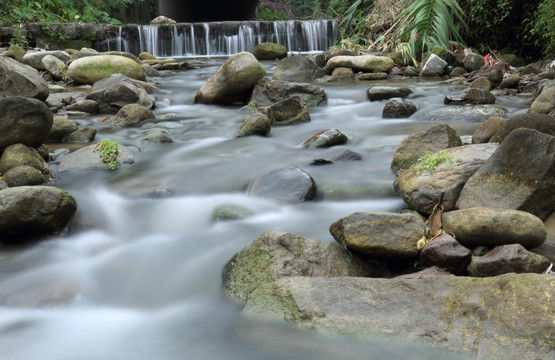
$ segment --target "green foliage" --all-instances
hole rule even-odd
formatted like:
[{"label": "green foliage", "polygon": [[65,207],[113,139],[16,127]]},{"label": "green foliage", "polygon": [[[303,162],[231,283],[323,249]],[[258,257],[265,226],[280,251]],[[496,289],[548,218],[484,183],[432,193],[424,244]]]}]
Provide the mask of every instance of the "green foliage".
[{"label": "green foliage", "polygon": [[103,162],[107,164],[111,170],[115,170],[118,163],[117,157],[119,153],[119,142],[117,139],[114,143],[109,139],[104,139],[97,143],[94,148],[94,152],[100,151]]},{"label": "green foliage", "polygon": [[320,0],[290,0],[290,6],[293,13],[297,18],[302,19],[306,19],[314,17],[320,12]]},{"label": "green foliage", "polygon": [[281,12],[274,11],[270,9],[262,7],[258,7],[258,19],[261,20],[271,21],[280,20],[288,20],[288,18]]},{"label": "green foliage", "polygon": [[29,45],[26,32],[22,27],[20,24],[16,24],[15,27],[12,37],[9,42],[11,45],[15,45],[19,46],[23,48],[28,47]]},{"label": "green foliage", "polygon": [[456,0],[415,0],[412,4],[399,14],[398,18],[402,19],[401,24],[401,30],[398,34],[397,38],[409,43],[413,51],[413,57],[417,59],[422,59],[424,53],[437,46],[447,49],[452,42],[464,43],[455,23],[454,18],[464,27],[467,27],[466,23],[463,18],[463,12]]},{"label": "green foliage", "polygon": [[534,12],[532,16],[524,21],[525,26],[523,39],[528,41],[539,48],[543,56],[550,59],[555,58],[555,0],[542,0]]},{"label": "green foliage", "polygon": [[445,151],[441,151],[435,155],[431,152],[427,152],[421,157],[417,159],[418,163],[412,165],[411,168],[416,170],[417,174],[419,175],[425,171],[434,172],[437,167],[442,163],[452,163],[453,160]]},{"label": "green foliage", "polygon": [[92,23],[113,23],[118,24],[121,22],[109,14],[115,14],[122,15],[122,10],[134,0],[113,0],[109,1],[101,0],[5,0],[0,3],[0,25],[8,25],[16,23],[28,23],[26,22],[47,23],[81,22]]}]

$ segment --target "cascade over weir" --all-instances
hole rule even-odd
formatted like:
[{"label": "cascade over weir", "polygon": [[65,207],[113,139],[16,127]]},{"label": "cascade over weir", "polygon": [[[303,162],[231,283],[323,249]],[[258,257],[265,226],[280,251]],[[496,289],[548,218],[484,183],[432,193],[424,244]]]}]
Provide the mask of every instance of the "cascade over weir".
[{"label": "cascade over weir", "polygon": [[97,33],[97,50],[102,51],[124,51],[136,54],[143,52],[148,52],[158,57],[217,56],[231,55],[243,51],[250,51],[258,44],[264,42],[272,42],[282,44],[291,52],[304,52],[323,51],[335,44],[338,34],[337,21],[329,19],[314,20],[258,21],[236,21],[193,23],[186,23],[151,25],[103,25]]}]

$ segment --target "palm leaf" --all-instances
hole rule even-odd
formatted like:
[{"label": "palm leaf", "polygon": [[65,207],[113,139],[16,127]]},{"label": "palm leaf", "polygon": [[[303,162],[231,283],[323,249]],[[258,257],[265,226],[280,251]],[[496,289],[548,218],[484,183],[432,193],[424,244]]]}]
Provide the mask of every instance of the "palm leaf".
[{"label": "palm leaf", "polygon": [[399,14],[398,19],[402,19],[400,28],[402,31],[398,32],[397,39],[408,38],[415,58],[422,58],[423,53],[430,50],[435,46],[439,46],[449,50],[450,41],[454,40],[460,43],[464,43],[455,23],[453,18],[454,16],[463,27],[467,27],[462,16],[462,10],[456,0],[415,0],[404,11]]}]

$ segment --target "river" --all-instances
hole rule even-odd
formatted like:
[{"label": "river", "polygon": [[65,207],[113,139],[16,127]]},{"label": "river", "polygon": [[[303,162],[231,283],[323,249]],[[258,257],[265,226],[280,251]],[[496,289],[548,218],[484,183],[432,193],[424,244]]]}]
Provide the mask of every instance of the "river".
[{"label": "river", "polygon": [[[224,60],[210,57],[200,69],[172,73],[154,80],[165,93],[158,95],[155,121],[136,129],[113,129],[98,116],[75,118],[81,126],[90,125],[98,128],[97,140],[104,138],[116,139],[135,151],[136,164],[117,167],[118,171],[87,174],[60,174],[56,185],[69,191],[77,200],[79,209],[69,231],[21,251],[1,254],[0,270],[0,358],[12,360],[75,360],[278,359],[464,359],[456,354],[448,354],[421,344],[410,344],[377,338],[365,339],[317,334],[290,326],[260,323],[238,317],[241,308],[224,298],[221,291],[221,270],[227,260],[266,230],[277,229],[324,241],[334,242],[328,230],[331,223],[355,211],[396,211],[404,205],[392,188],[394,175],[389,168],[393,152],[403,137],[434,125],[432,121],[408,119],[381,119],[383,102],[367,102],[365,93],[370,84],[363,82],[322,85],[329,98],[327,105],[310,108],[312,122],[273,129],[268,137],[234,138],[245,113],[238,107],[192,104],[195,93]],[[318,192],[314,201],[292,206],[246,195],[249,180],[263,173],[286,166],[297,166],[311,174],[317,183]],[[413,89],[412,98],[423,112],[443,106],[443,97],[454,88],[434,81],[390,80],[371,84],[402,84]],[[336,128],[352,136],[349,144],[326,149],[302,149],[295,147],[313,133],[325,128]],[[215,222],[210,218],[216,206],[229,203],[240,205],[252,211],[253,215],[242,220]],[[143,132],[150,127],[163,127],[175,142],[171,144],[146,144],[141,142]],[[497,102],[512,114],[525,111],[529,98],[499,96]],[[362,154],[362,161],[339,161],[323,166],[310,165],[316,159],[332,159],[347,149]],[[470,135],[479,124],[462,122],[450,122],[460,135]],[[270,75],[276,63],[264,62],[265,67]]]}]

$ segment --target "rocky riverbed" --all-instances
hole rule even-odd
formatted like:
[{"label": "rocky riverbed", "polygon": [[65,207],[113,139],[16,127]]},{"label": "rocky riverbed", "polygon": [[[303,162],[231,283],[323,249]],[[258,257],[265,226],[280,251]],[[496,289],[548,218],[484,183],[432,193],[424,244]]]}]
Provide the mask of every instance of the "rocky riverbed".
[{"label": "rocky riverbed", "polygon": [[[403,138],[388,162],[396,177],[391,185],[407,205],[397,212],[374,212],[357,210],[320,227],[327,228],[335,243],[308,239],[292,233],[269,229],[229,260],[223,270],[224,292],[244,306],[241,316],[284,321],[323,332],[386,336],[421,341],[475,358],[548,358],[553,355],[554,279],[550,271],[554,259],[555,161],[555,73],[538,64],[516,67],[508,61],[486,66],[482,57],[467,50],[454,56],[440,51],[429,56],[420,69],[407,66],[394,54],[372,54],[357,56],[330,51],[323,54],[288,54],[284,49],[264,45],[251,53],[241,53],[230,58],[198,88],[193,100],[199,106],[228,106],[239,120],[229,138],[268,137],[286,127],[308,124],[329,99],[325,89],[336,84],[367,84],[366,101],[383,104],[382,119],[426,119],[431,122],[425,130]],[[172,98],[161,90],[166,74],[189,71],[204,66],[200,60],[158,59],[147,53],[136,55],[118,52],[98,53],[89,49],[61,51],[28,51],[12,46],[0,55],[0,176],[0,239],[4,247],[28,243],[79,230],[71,227],[80,202],[57,185],[76,176],[141,166],[139,144],[168,144],[179,140],[156,111]],[[293,165],[252,176],[242,187],[250,196],[292,206],[317,200],[321,189],[311,172]],[[384,78],[409,81],[415,76],[458,87],[456,91],[445,94],[443,107],[424,112],[417,107],[418,98],[409,87],[372,83]],[[354,135],[342,131],[338,128],[324,128],[298,142],[298,148],[317,152],[349,145]],[[132,132],[138,141],[133,144],[97,140],[97,126],[80,126],[78,118],[94,118],[112,131]],[[494,104],[497,96],[515,96],[529,92],[531,99],[528,112],[513,114]],[[250,216],[250,209],[233,204],[219,207],[214,215],[217,220],[241,220]],[[315,159],[314,166],[347,161],[355,167],[362,154],[347,150],[329,159]],[[461,137],[451,125],[452,120],[475,124],[473,136]],[[178,189],[167,186],[156,186],[140,196],[169,197]]]}]

